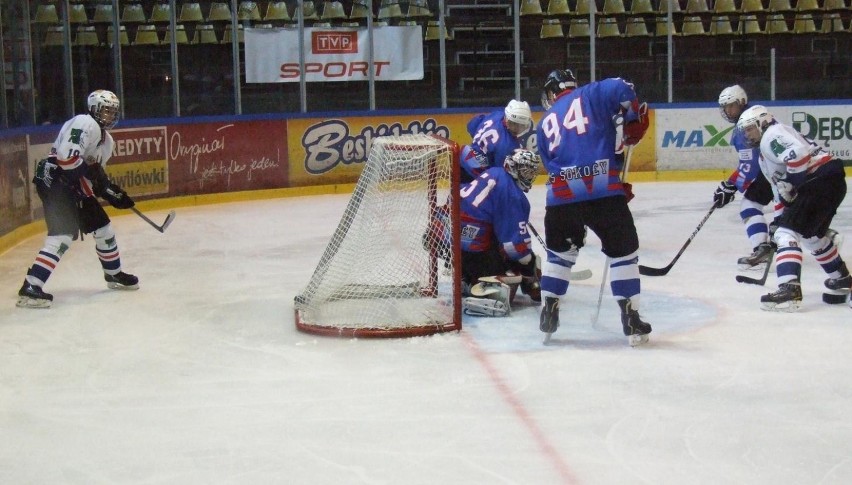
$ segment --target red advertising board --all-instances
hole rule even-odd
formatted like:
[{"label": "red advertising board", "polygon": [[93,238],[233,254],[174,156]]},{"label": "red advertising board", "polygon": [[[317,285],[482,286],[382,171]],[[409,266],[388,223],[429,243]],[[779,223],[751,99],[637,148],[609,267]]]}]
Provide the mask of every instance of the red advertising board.
[{"label": "red advertising board", "polygon": [[6,234],[17,227],[29,222],[29,184],[29,174],[27,164],[27,155],[28,143],[25,135],[21,135],[0,139],[0,236]]},{"label": "red advertising board", "polygon": [[287,187],[288,182],[287,143],[286,120],[264,121],[179,124],[167,127],[167,151],[169,187],[169,194],[174,196]]}]

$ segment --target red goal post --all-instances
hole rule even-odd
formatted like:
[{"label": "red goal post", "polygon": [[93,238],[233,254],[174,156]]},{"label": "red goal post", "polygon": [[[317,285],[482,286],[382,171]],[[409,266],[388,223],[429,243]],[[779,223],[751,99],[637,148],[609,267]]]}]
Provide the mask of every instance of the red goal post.
[{"label": "red goal post", "polygon": [[461,329],[461,276],[458,196],[459,178],[459,147],[455,142],[433,135],[416,134],[379,137],[374,139],[366,162],[342,217],[305,289],[295,297],[295,324],[298,330],[319,335],[374,338],[423,336]]}]

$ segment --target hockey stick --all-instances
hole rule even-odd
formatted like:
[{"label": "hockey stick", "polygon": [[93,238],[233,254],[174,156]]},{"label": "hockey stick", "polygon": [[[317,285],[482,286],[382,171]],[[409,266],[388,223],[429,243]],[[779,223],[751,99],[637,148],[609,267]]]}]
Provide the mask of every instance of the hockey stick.
[{"label": "hockey stick", "polygon": [[160,232],[163,233],[166,229],[173,221],[176,215],[175,211],[171,210],[168,214],[165,220],[162,225],[158,225],[135,207],[131,207],[131,210],[137,215],[149,224]]},{"label": "hockey stick", "polygon": [[640,274],[644,276],[663,276],[669,273],[669,272],[706,222],[717,207],[715,203],[707,213],[680,249],[672,261],[664,267],[660,268],[649,267],[641,265],[639,265]]},{"label": "hockey stick", "polygon": [[[585,280],[591,278],[593,272],[589,269],[582,269],[584,270],[574,271],[570,272],[569,280],[574,281],[581,280]],[[543,239],[536,230],[530,222],[527,222],[527,226],[530,230],[530,231],[537,239],[545,251],[549,251]]]},{"label": "hockey stick", "polygon": [[[592,319],[592,327],[596,328],[602,304],[602,300],[608,276],[608,272],[611,262],[611,258],[607,255],[605,262],[598,299],[595,313]],[[624,148],[627,152],[622,172],[620,176],[622,184],[625,182],[634,151],[635,147],[638,143],[635,145],[628,145]],[[640,275],[641,273],[641,266],[640,268]]]},{"label": "hockey stick", "polygon": [[767,259],[766,266],[763,273],[761,278],[751,278],[746,276],[740,275],[736,275],[736,281],[741,283],[752,284],[763,286],[767,280],[776,250],[775,245],[773,244]]}]

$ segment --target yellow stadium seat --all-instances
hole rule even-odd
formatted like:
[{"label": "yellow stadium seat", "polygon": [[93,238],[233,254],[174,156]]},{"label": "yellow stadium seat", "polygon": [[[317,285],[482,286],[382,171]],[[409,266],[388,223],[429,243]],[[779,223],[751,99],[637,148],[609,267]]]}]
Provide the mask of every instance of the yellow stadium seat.
[{"label": "yellow stadium seat", "polygon": [[[188,44],[188,39],[185,26],[181,24],[175,26],[175,36],[176,44]],[[171,29],[166,27],[164,38],[162,42],[164,44],[171,44]]]},{"label": "yellow stadium seat", "polygon": [[678,0],[659,0],[658,6],[657,13],[664,14],[668,14],[670,7],[672,13],[677,13],[681,11],[680,5]]},{"label": "yellow stadium seat", "polygon": [[717,14],[734,14],[738,12],[738,10],[735,4],[734,0],[716,0],[714,5],[714,9],[713,11]]},{"label": "yellow stadium seat", "polygon": [[577,0],[576,9],[576,15],[583,15],[587,16],[591,12],[597,13],[597,9],[596,4],[594,0]]},{"label": "yellow stadium seat", "polygon": [[[278,1],[274,2],[268,2],[266,12],[263,18],[264,21],[289,21],[292,19],[289,13],[287,3],[284,1]],[[258,15],[259,17],[259,10]]]},{"label": "yellow stadium seat", "polygon": [[113,6],[110,4],[97,4],[92,18],[92,22],[97,23],[111,23],[113,20]]},{"label": "yellow stadium seat", "polygon": [[427,0],[410,0],[408,5],[408,9],[406,13],[406,18],[432,18],[432,13],[429,8]]},{"label": "yellow stadium seat", "polygon": [[688,0],[687,5],[685,11],[688,14],[703,13],[711,11],[708,6],[707,0]]},{"label": "yellow stadium seat", "polygon": [[570,9],[567,0],[549,0],[547,10],[547,15],[566,15],[570,14]]},{"label": "yellow stadium seat", "polygon": [[194,44],[218,44],[219,42],[213,25],[209,24],[198,24],[196,27],[192,42]]},{"label": "yellow stadium seat", "polygon": [[76,35],[74,39],[73,44],[77,46],[98,46],[100,43],[95,26],[80,26],[77,30]]},{"label": "yellow stadium seat", "polygon": [[676,24],[673,22],[669,25],[667,17],[663,16],[658,16],[655,21],[655,28],[654,35],[659,37],[664,36],[668,36],[669,30],[671,27],[671,34],[675,36],[679,35]]},{"label": "yellow stadium seat", "polygon": [[146,18],[141,4],[127,4],[122,11],[121,22],[125,24],[130,23],[146,23]]},{"label": "yellow stadium seat", "polygon": [[598,22],[597,31],[597,38],[618,37],[622,36],[616,17],[600,17]]},{"label": "yellow stadium seat", "polygon": [[[260,14],[260,10],[256,2],[252,1],[241,1],[238,6],[237,16],[238,20],[245,21],[259,21],[261,18]],[[274,2],[270,2],[270,6]]]},{"label": "yellow stadium seat", "polygon": [[170,22],[170,3],[158,3],[154,5],[150,19],[151,22]]},{"label": "yellow stadium seat", "polygon": [[748,15],[741,16],[741,29],[742,33],[747,35],[760,34],[765,34],[766,32],[760,24],[758,19],[756,15],[752,14]]},{"label": "yellow stadium seat", "polygon": [[200,22],[204,20],[201,11],[201,7],[199,2],[186,2],[182,4],[178,21],[183,22]]},{"label": "yellow stadium seat", "polygon": [[160,45],[160,38],[155,26],[150,24],[145,24],[138,27],[134,38],[133,45]]},{"label": "yellow stadium seat", "polygon": [[540,39],[559,38],[564,37],[564,32],[561,24],[559,19],[551,18],[543,18],[540,33]]},{"label": "yellow stadium seat", "polygon": [[[436,40],[440,40],[441,36],[440,24],[438,20],[432,20],[428,21],[425,34],[425,40],[428,41]],[[445,40],[452,40],[452,37],[448,33],[445,24],[443,31]]]},{"label": "yellow stadium seat", "polygon": [[[127,32],[126,26],[122,25],[119,28],[119,41],[120,45],[125,46],[130,45],[129,38]],[[107,29],[106,44],[110,46],[114,44],[115,39],[114,30],[110,24]]]},{"label": "yellow stadium seat", "polygon": [[744,13],[759,13],[764,11],[763,0],[743,0],[742,2],[741,11]]},{"label": "yellow stadium seat", "polygon": [[812,14],[808,13],[809,14],[797,14],[795,18],[793,32],[799,34],[805,34],[816,33],[817,31],[815,24],[814,19]]},{"label": "yellow stadium seat", "polygon": [[228,2],[212,2],[209,11],[207,21],[230,21],[232,18],[232,13]]},{"label": "yellow stadium seat", "polygon": [[539,0],[521,0],[520,12],[520,16],[533,15],[542,15],[543,11]]},{"label": "yellow stadium seat", "polygon": [[767,16],[766,25],[766,33],[771,34],[791,33],[794,32],[790,30],[785,17],[783,14],[777,13],[779,14],[771,14]]},{"label": "yellow stadium seat", "polygon": [[569,38],[590,37],[591,33],[589,22],[587,18],[572,18],[569,23],[568,36]]},{"label": "yellow stadium seat", "polygon": [[641,17],[631,17],[627,19],[625,27],[625,37],[637,37],[650,36],[650,32],[648,31],[646,22],[644,18],[640,16]]},{"label": "yellow stadium seat", "polygon": [[320,17],[321,19],[326,21],[333,20],[346,19],[347,17],[342,4],[340,1],[324,1],[322,5],[322,11]]},{"label": "yellow stadium seat", "polygon": [[642,14],[650,14],[655,13],[650,0],[633,0],[631,4],[631,14],[635,15]]},{"label": "yellow stadium seat", "polygon": [[684,18],[681,31],[683,36],[703,35],[707,34],[702,20],[700,16],[686,16]]},{"label": "yellow stadium seat", "polygon": [[732,25],[730,17],[723,15],[717,16],[712,19],[709,32],[712,35],[732,35],[738,33],[739,29],[734,29]]},{"label": "yellow stadium seat", "polygon": [[602,9],[603,14],[607,15],[622,14],[626,12],[625,6],[623,0],[604,0],[603,11]]}]

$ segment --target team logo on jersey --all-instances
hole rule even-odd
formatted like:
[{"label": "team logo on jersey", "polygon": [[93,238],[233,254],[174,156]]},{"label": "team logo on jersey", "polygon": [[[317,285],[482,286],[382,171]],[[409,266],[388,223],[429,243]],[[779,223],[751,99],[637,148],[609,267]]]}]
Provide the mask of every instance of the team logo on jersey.
[{"label": "team logo on jersey", "polygon": [[779,154],[783,153],[786,148],[783,144],[780,143],[777,139],[773,139],[770,143],[770,149],[772,153],[776,156],[781,155]]},{"label": "team logo on jersey", "polygon": [[608,173],[609,159],[605,159],[603,160],[599,160],[590,165],[578,167],[576,166],[562,167],[559,174],[559,178],[566,181],[576,179],[580,179],[586,177],[591,177]]}]

